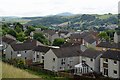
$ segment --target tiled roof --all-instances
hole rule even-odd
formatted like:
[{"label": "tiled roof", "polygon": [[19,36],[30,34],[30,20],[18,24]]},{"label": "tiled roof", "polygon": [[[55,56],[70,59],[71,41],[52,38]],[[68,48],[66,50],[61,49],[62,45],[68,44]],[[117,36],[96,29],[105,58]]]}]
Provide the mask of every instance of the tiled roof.
[{"label": "tiled roof", "polygon": [[68,31],[59,31],[58,34],[60,35],[61,34],[65,34],[66,35],[70,32]]},{"label": "tiled roof", "polygon": [[30,50],[35,49],[33,48],[37,45],[34,43],[20,43],[18,44],[11,44],[11,48],[12,47],[14,51],[19,51]]},{"label": "tiled roof", "polygon": [[47,53],[45,52],[49,51],[50,47],[45,46],[41,46],[39,45],[37,46],[32,50],[35,51]]},{"label": "tiled roof", "polygon": [[87,49],[79,56],[83,56],[91,58],[95,58],[101,54],[104,52],[102,52],[97,50],[91,49]]},{"label": "tiled roof", "polygon": [[114,43],[106,42],[102,42],[98,44],[97,47],[109,48],[113,48],[120,49],[120,43]]},{"label": "tiled roof", "polygon": [[11,38],[5,37],[6,36],[2,37],[2,42],[4,42],[8,44],[10,44],[14,42],[15,42],[17,41]]},{"label": "tiled roof", "polygon": [[101,57],[103,58],[107,58],[120,61],[120,51],[107,50]]},{"label": "tiled roof", "polygon": [[86,42],[91,43],[95,42],[95,41],[98,39],[94,37],[96,36],[94,36],[90,34],[91,35],[86,36],[84,39]]},{"label": "tiled roof", "polygon": [[55,49],[52,49],[52,50],[57,57],[59,58],[72,57],[79,56],[81,54],[80,47],[79,46],[76,46],[72,47],[67,47]]},{"label": "tiled roof", "polygon": [[87,37],[88,35],[92,35],[96,37],[97,37],[98,33],[99,32],[94,32],[90,31],[92,32],[87,32],[77,33],[71,34],[70,38],[73,39],[79,39]]},{"label": "tiled roof", "polygon": [[67,47],[76,46],[80,46],[82,44],[79,43],[75,43],[67,42],[60,46],[61,47]]},{"label": "tiled roof", "polygon": [[52,30],[44,30],[43,33],[46,33],[52,36],[52,35],[56,34],[56,31]]}]

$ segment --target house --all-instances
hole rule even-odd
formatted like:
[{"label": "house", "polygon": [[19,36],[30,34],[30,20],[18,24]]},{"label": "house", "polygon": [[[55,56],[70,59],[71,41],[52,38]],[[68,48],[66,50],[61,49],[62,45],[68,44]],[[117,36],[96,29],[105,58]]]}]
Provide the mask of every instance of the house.
[{"label": "house", "polygon": [[103,51],[110,50],[120,50],[120,43],[108,42],[100,42],[96,47],[96,49],[101,50],[105,50]]},{"label": "house", "polygon": [[13,44],[9,45],[7,49],[6,50],[6,57],[5,55],[6,59],[14,59],[14,58],[18,59],[27,60],[31,60],[32,58],[32,50],[36,45],[32,43],[21,43],[17,44]]},{"label": "house", "polygon": [[79,56],[81,52],[79,48],[79,46],[70,46],[72,47],[67,47],[55,49],[51,49],[45,54],[44,59],[44,69],[50,70],[53,71],[57,71],[70,70],[74,69],[74,66],[79,63]]},{"label": "house", "polygon": [[9,44],[15,43],[16,42],[16,38],[11,35],[6,35],[2,37],[2,44],[8,45]]},{"label": "house", "polygon": [[120,43],[120,31],[118,31],[114,33],[114,42],[116,43]]},{"label": "house", "polygon": [[41,28],[35,28],[35,31],[32,31],[30,34],[30,35],[32,38],[34,34],[37,33],[42,33]]},{"label": "house", "polygon": [[99,38],[97,37],[98,33],[96,32],[90,32],[84,31],[86,32],[78,33],[71,34],[70,38],[70,42],[76,43],[80,43],[87,46],[87,47],[91,46],[89,47],[95,47],[99,42]]},{"label": "house", "polygon": [[120,78],[120,51],[112,50],[108,50],[101,56],[100,61],[100,70],[104,76],[114,78]]},{"label": "house", "polygon": [[60,38],[66,38],[70,37],[70,36],[72,33],[73,32],[65,31],[58,31],[58,34]]},{"label": "house", "polygon": [[46,46],[43,46],[40,45],[36,46],[33,50],[33,62],[37,62],[44,63],[44,56],[46,53],[47,52],[50,50],[50,47]]},{"label": "house", "polygon": [[97,50],[91,49],[87,49],[81,54],[80,55],[80,62],[79,60],[80,63],[76,65],[75,66],[75,72],[74,73],[78,75],[84,74],[92,72],[96,72],[99,73],[100,71],[100,58],[102,54],[102,52]]},{"label": "house", "polygon": [[13,44],[17,43],[16,38],[12,37],[14,36],[8,35],[6,35],[2,37],[2,42],[1,43],[3,47],[2,47],[4,50],[5,51],[7,47],[11,44]]},{"label": "house", "polygon": [[87,36],[83,39],[83,45],[86,45],[88,47],[96,47],[96,46],[98,43],[98,38],[97,38],[91,34]]},{"label": "house", "polygon": [[36,45],[36,46],[39,45],[45,45],[40,42],[34,39],[31,39],[29,38],[22,43],[32,43]]},{"label": "house", "polygon": [[30,39],[26,40],[26,41],[22,43],[10,44],[6,49],[5,55],[6,54],[5,58],[7,59],[11,59],[15,58],[25,60],[31,60],[32,63],[33,55],[33,51],[32,51],[37,45],[41,45],[40,44],[38,41]]},{"label": "house", "polygon": [[59,38],[58,32],[57,32],[54,30],[44,30],[43,32],[48,40],[52,42],[55,40],[53,39]]}]

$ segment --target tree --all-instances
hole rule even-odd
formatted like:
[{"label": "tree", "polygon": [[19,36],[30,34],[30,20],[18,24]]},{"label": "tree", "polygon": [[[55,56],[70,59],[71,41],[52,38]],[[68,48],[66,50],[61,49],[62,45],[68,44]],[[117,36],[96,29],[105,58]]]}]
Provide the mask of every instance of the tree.
[{"label": "tree", "polygon": [[21,32],[17,34],[17,40],[21,41],[22,43],[26,38],[24,32]]},{"label": "tree", "polygon": [[42,33],[34,33],[33,38],[39,41],[44,44],[48,45],[49,43],[49,42]]},{"label": "tree", "polygon": [[110,38],[111,39],[113,39],[115,31],[116,30],[107,30],[106,32],[107,34]]},{"label": "tree", "polygon": [[27,30],[26,29],[25,33],[28,37],[32,31],[35,31],[35,28],[31,26],[29,26]]},{"label": "tree", "polygon": [[110,38],[107,34],[106,32],[102,32],[97,35],[103,40],[107,40],[106,41],[110,40]]},{"label": "tree", "polygon": [[23,32],[23,25],[18,22],[16,22],[12,24],[15,25],[15,30],[16,28],[17,27],[18,27],[22,29]]},{"label": "tree", "polygon": [[15,30],[11,29],[9,29],[8,34],[13,35],[11,36],[17,37],[17,34]]},{"label": "tree", "polygon": [[56,38],[53,42],[53,46],[59,46],[63,44],[64,44],[65,40],[62,38]]},{"label": "tree", "polygon": [[23,32],[22,31],[22,29],[18,26],[17,25],[15,29],[17,33]]}]

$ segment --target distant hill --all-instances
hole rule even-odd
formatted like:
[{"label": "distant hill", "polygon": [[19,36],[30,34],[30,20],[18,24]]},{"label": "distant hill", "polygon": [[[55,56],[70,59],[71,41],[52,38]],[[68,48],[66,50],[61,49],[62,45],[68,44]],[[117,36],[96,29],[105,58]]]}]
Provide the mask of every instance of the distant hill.
[{"label": "distant hill", "polygon": [[[66,26],[73,27],[84,27],[95,26],[108,25],[113,24],[117,24],[118,22],[118,18],[116,14],[106,14],[102,15],[94,14],[82,14],[74,15],[70,13],[60,13],[62,14],[58,14],[53,16],[43,17],[34,19],[30,19],[32,20],[30,21],[26,24],[35,25],[40,25],[47,26],[51,26],[55,24],[59,25],[66,23],[70,24],[69,25],[65,25]],[[72,15],[70,16],[64,16],[66,15]],[[65,26],[63,25],[61,25],[63,26]]]},{"label": "distant hill", "polygon": [[100,26],[105,25],[118,24],[118,18],[117,14],[105,14],[101,15],[95,14],[74,14],[67,12],[63,13],[62,13],[54,15],[41,17],[42,16],[34,17],[5,17],[5,21],[8,22],[19,22],[23,24],[33,25],[37,26],[35,25],[39,25],[51,27],[67,27],[69,26],[71,28],[87,28],[93,26]]},{"label": "distant hill", "polygon": [[74,14],[67,12],[62,13],[56,14],[56,16],[73,16]]}]

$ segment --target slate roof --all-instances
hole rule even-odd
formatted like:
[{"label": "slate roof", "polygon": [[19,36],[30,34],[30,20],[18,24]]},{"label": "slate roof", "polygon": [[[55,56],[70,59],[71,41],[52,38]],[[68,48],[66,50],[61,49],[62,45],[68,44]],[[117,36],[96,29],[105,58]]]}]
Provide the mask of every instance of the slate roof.
[{"label": "slate roof", "polygon": [[107,58],[120,61],[120,51],[107,50],[101,57],[103,58]]},{"label": "slate roof", "polygon": [[84,39],[86,42],[91,43],[95,42],[95,41],[98,39],[94,37],[96,36],[94,36],[90,34],[91,35],[86,36]]},{"label": "slate roof", "polygon": [[68,31],[59,31],[58,34],[60,35],[61,34],[65,34],[66,35],[70,32]]},{"label": "slate roof", "polygon": [[5,37],[6,36],[2,37],[2,42],[4,42],[8,44],[10,44],[14,42],[15,42],[17,41],[11,38]]},{"label": "slate roof", "polygon": [[41,46],[39,45],[37,46],[32,50],[35,51],[47,53],[45,52],[49,51],[50,47],[45,46]]},{"label": "slate roof", "polygon": [[81,38],[80,35],[80,33],[73,33],[75,34],[71,34],[70,39],[77,39]]},{"label": "slate roof", "polygon": [[101,42],[96,46],[98,47],[109,48],[113,48],[120,49],[120,43],[115,43],[105,42]]},{"label": "slate roof", "polygon": [[52,35],[56,34],[56,31],[52,30],[44,30],[43,33],[46,33],[52,36]]},{"label": "slate roof", "polygon": [[[37,45],[37,40],[33,39],[29,39],[31,38],[27,39],[27,40],[23,42],[26,43],[31,43]],[[39,45],[44,45],[42,43],[38,41],[39,43]]]},{"label": "slate roof", "polygon": [[95,37],[97,37],[98,33],[99,32],[84,32],[80,33],[77,33],[71,34],[70,38],[73,39],[79,39],[83,38],[83,39],[89,36],[90,37],[89,35],[91,35]]},{"label": "slate roof", "polygon": [[79,43],[75,43],[67,42],[60,46],[61,47],[67,47],[76,46],[80,46],[82,44]]},{"label": "slate roof", "polygon": [[91,49],[87,49],[81,54],[79,55],[82,56],[86,56],[84,57],[94,58],[94,59],[98,56],[104,52],[102,52],[97,50]]},{"label": "slate roof", "polygon": [[75,47],[67,47],[55,49],[52,49],[52,50],[57,57],[59,58],[72,57],[78,56],[82,53],[81,52],[79,48],[81,47],[77,46]]},{"label": "slate roof", "polygon": [[20,43],[18,44],[11,44],[11,48],[12,47],[14,51],[19,51],[30,50],[35,49],[33,48],[37,45],[33,43]]}]

